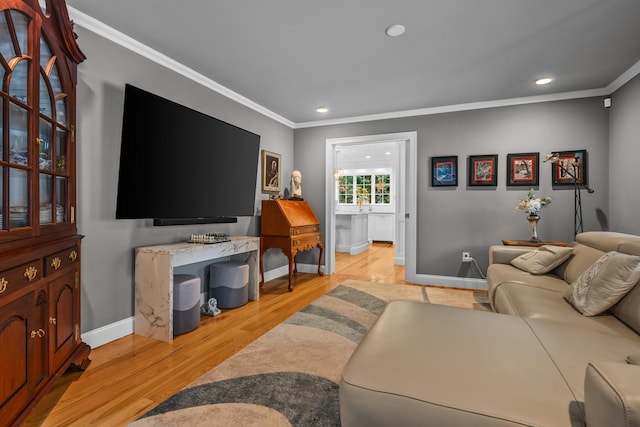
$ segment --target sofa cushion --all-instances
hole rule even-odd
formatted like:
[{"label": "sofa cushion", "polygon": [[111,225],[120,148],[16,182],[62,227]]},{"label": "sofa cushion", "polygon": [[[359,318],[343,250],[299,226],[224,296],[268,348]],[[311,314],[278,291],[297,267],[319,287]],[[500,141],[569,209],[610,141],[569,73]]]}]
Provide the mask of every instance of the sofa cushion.
[{"label": "sofa cushion", "polygon": [[551,358],[578,401],[584,401],[584,383],[585,371],[588,363],[595,361],[604,361],[625,364],[625,359],[629,354],[640,352],[640,337],[636,335],[629,338],[606,333],[601,333],[592,329],[576,327],[566,324],[537,319],[524,319],[531,328],[545,350]]},{"label": "sofa cushion", "polygon": [[602,333],[610,334],[632,339],[636,338],[637,334],[631,329],[623,324],[614,316],[610,314],[605,314],[590,317],[584,316],[562,298],[562,292],[547,289],[521,283],[506,282],[501,285],[496,293],[494,304],[498,312],[526,318],[550,321],[593,330]]},{"label": "sofa cushion", "polygon": [[342,425],[346,427],[359,426],[378,427],[395,425],[412,426],[432,425],[437,426],[580,426],[584,416],[578,406],[568,404],[576,399],[535,335],[522,318],[494,313],[408,301],[392,301],[356,349],[344,370],[340,387],[340,409]]},{"label": "sofa cushion", "polygon": [[624,244],[633,243],[640,243],[640,236],[615,232],[592,231],[580,233],[576,236],[576,242],[594,248],[598,249],[604,252],[615,251],[621,251],[620,246]]},{"label": "sofa cushion", "polygon": [[606,311],[619,301],[640,279],[640,257],[612,251],[604,255],[583,273],[565,292],[564,296],[578,311],[587,316],[594,316]]},{"label": "sofa cushion", "polygon": [[640,334],[640,286],[636,285],[616,304],[610,309],[611,313],[628,326],[633,329],[636,333]]},{"label": "sofa cushion", "polygon": [[494,305],[495,295],[498,288],[505,282],[518,282],[556,291],[563,292],[567,289],[568,284],[559,277],[551,273],[544,275],[533,275],[527,272],[521,270],[509,264],[492,264],[488,266],[487,275],[487,283],[489,294],[489,300],[494,311],[498,311]]},{"label": "sofa cushion", "polygon": [[571,255],[573,248],[569,247],[565,247],[548,245],[543,245],[534,250],[526,253],[519,256],[511,261],[511,264],[520,269],[536,275],[545,274],[561,264],[563,262]]},{"label": "sofa cushion", "polygon": [[573,251],[570,257],[563,263],[555,269],[552,272],[565,280],[568,284],[572,283],[588,268],[607,252],[605,251],[577,243],[573,245]]}]

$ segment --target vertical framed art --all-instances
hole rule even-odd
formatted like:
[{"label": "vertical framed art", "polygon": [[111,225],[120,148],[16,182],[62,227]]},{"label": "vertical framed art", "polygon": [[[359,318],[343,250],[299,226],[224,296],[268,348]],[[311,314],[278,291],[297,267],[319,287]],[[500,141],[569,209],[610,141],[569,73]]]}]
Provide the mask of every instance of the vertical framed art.
[{"label": "vertical framed art", "polygon": [[431,184],[433,187],[456,186],[458,185],[458,156],[443,156],[439,157],[431,157],[431,167],[432,171],[431,176]]},{"label": "vertical framed art", "polygon": [[262,191],[267,192],[279,192],[281,187],[281,155],[276,153],[270,152],[266,150],[262,150]]},{"label": "vertical framed art", "polygon": [[493,155],[479,155],[469,156],[468,161],[468,186],[496,186],[497,184],[498,154]]},{"label": "vertical framed art", "polygon": [[515,154],[507,154],[507,186],[537,186],[539,183],[539,153],[519,153]]},{"label": "vertical framed art", "polygon": [[558,156],[558,161],[552,164],[552,185],[573,185],[576,181],[588,187],[588,168],[587,150],[577,150],[575,151],[569,151],[555,152]]}]

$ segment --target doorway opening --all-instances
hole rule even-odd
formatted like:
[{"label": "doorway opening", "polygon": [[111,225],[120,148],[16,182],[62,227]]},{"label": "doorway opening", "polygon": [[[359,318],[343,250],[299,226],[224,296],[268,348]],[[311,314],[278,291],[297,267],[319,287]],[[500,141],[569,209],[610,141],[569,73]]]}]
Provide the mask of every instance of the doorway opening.
[{"label": "doorway opening", "polygon": [[332,274],[335,270],[336,230],[336,212],[338,205],[337,169],[339,152],[361,145],[380,144],[391,144],[397,148],[397,156],[395,168],[394,190],[396,199],[393,213],[394,243],[395,249],[394,260],[395,264],[405,265],[405,280],[410,281],[415,280],[416,272],[416,207],[417,191],[416,187],[417,179],[416,165],[417,137],[417,132],[404,132],[399,133],[326,139],[326,190],[325,198],[326,202],[325,223],[325,268],[327,274]]}]

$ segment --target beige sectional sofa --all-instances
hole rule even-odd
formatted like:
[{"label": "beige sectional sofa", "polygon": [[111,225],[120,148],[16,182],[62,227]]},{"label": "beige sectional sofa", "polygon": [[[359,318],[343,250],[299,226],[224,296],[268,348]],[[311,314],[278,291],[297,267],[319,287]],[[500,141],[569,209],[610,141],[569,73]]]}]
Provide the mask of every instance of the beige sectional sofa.
[{"label": "beige sectional sofa", "polygon": [[[490,247],[490,263],[487,276],[492,313],[404,301],[391,302],[355,351],[344,371],[340,391],[342,426],[555,426],[620,427],[640,426],[640,366],[635,365],[640,357],[640,286],[631,286],[612,307],[597,315],[584,315],[574,307],[578,282],[595,283],[594,266],[607,253],[640,256],[640,237],[610,232],[589,232],[578,235],[568,258],[547,274],[532,274],[512,265],[510,261],[536,248],[497,246]],[[608,283],[609,279],[601,274],[599,280]],[[630,280],[638,280],[635,269]]]}]

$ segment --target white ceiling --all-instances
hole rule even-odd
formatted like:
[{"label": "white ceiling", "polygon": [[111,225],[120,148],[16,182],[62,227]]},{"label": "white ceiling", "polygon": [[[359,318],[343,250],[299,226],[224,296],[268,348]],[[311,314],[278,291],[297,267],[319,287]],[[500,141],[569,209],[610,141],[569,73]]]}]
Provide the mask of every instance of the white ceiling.
[{"label": "white ceiling", "polygon": [[[572,97],[603,94],[623,78],[628,79],[640,65],[640,0],[335,0],[313,1],[287,0],[108,0],[67,0],[72,18],[88,29],[96,22],[82,18],[91,17],[182,64],[266,110],[292,126],[306,126],[314,122],[411,111],[530,97]],[[402,37],[392,38],[385,35],[385,27],[398,22],[408,29]],[[532,83],[538,77],[552,75],[556,80],[546,87],[537,87]],[[319,114],[314,109],[320,105],[329,107],[329,113]]]}]

